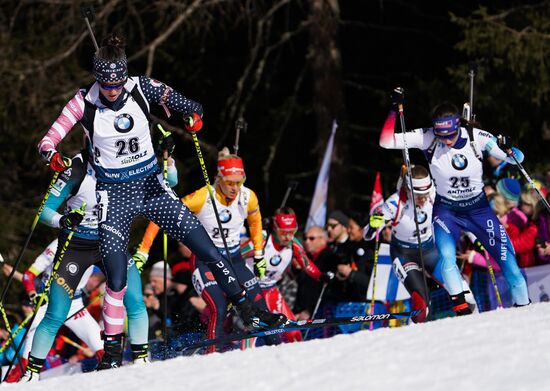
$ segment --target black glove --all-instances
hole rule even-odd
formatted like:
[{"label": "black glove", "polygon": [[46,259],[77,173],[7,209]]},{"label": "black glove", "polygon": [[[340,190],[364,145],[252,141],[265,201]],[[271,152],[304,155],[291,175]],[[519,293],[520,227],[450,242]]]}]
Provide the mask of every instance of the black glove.
[{"label": "black glove", "polygon": [[506,152],[507,152],[512,149],[512,145],[511,138],[507,136],[499,134],[497,137],[497,144],[500,149]]},{"label": "black glove", "polygon": [[84,216],[82,211],[80,209],[76,209],[62,216],[59,222],[60,229],[61,228],[73,229],[73,227],[76,227],[81,224],[82,221]]},{"label": "black glove", "polygon": [[398,105],[403,104],[404,98],[404,89],[401,87],[395,87],[391,93],[391,99],[392,107],[396,112],[398,109]]},{"label": "black glove", "polygon": [[160,153],[166,151],[167,151],[169,155],[172,155],[175,148],[175,144],[174,139],[171,134],[170,132],[167,136],[161,136],[158,141],[157,146],[158,144],[157,151]]},{"label": "black glove", "polygon": [[335,274],[332,272],[331,271],[327,271],[327,272],[321,274],[319,278],[320,281],[327,284],[331,282],[335,277]]}]

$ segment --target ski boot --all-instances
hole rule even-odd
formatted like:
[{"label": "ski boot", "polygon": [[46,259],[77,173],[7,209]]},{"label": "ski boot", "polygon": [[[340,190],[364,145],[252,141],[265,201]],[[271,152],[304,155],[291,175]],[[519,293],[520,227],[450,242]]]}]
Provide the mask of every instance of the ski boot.
[{"label": "ski boot", "polygon": [[119,368],[122,364],[122,342],[123,334],[118,334],[114,335],[104,335],[104,352],[103,356],[96,369],[97,371],[102,370],[115,368]]},{"label": "ski boot", "polygon": [[39,359],[33,356],[29,355],[27,366],[25,372],[19,381],[23,383],[25,382],[29,383],[30,382],[35,382],[39,381],[39,375],[43,365],[46,359]]},{"label": "ski boot", "polygon": [[515,308],[523,307],[531,305],[532,303],[531,299],[528,300],[530,301],[526,304],[520,304],[514,303],[513,306]]},{"label": "ski boot", "polygon": [[464,292],[459,293],[461,294],[455,295],[451,295],[451,299],[453,307],[452,308],[456,315],[459,316],[469,315],[472,314],[472,309],[471,309],[466,301]]},{"label": "ski boot", "polygon": [[411,296],[412,303],[412,307],[413,311],[418,311],[416,315],[412,316],[411,319],[414,323],[422,323],[426,322],[429,314],[429,307],[423,297],[417,292],[413,292]]},{"label": "ski boot", "polygon": [[261,310],[255,306],[243,295],[239,295],[237,300],[233,301],[236,309],[240,317],[245,325],[257,329],[277,328],[286,323],[288,319],[285,315],[281,314],[270,313],[270,312]]},{"label": "ski boot", "polygon": [[145,364],[150,363],[150,361],[148,353],[148,344],[131,344],[132,355],[134,364],[142,365]]}]

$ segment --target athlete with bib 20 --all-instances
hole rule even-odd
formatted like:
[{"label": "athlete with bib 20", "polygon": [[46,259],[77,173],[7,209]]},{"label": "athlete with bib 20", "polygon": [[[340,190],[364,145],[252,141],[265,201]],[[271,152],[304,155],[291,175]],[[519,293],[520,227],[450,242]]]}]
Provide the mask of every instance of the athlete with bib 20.
[{"label": "athlete with bib 20", "polygon": [[[225,243],[230,256],[231,265],[237,276],[238,281],[245,287],[248,297],[259,309],[268,310],[258,282],[265,275],[266,263],[263,256],[262,221],[258,199],[254,191],[244,185],[246,177],[242,159],[238,155],[230,154],[228,148],[223,148],[218,155],[217,173],[214,187],[212,191],[216,209],[213,207],[208,188],[205,186],[182,198],[183,202],[202,224],[219,252],[226,259],[227,255]],[[227,312],[227,298],[210,271],[201,261],[200,254],[195,254],[193,268],[193,284],[196,290],[208,305],[210,313],[207,338],[215,338],[223,335],[223,326]],[[240,252],[240,236],[246,220],[254,250],[254,269],[257,276],[248,268]],[[134,259],[139,263],[141,256],[146,262],[153,240],[160,229],[157,225],[150,223]],[[281,343],[278,335],[264,337],[267,344]],[[221,225],[221,232],[217,221],[216,210],[218,211]],[[217,347],[211,346],[208,351],[213,352]]]},{"label": "athlete with bib 20", "polygon": [[[496,138],[486,131],[475,128],[468,124],[461,125],[461,118],[456,107],[449,103],[443,103],[434,108],[432,116],[432,127],[415,129],[405,133],[407,147],[421,149],[428,161],[430,170],[436,186],[436,195],[433,211],[434,233],[435,242],[440,255],[441,271],[445,286],[453,300],[453,309],[459,316],[471,313],[464,297],[460,272],[456,263],[456,246],[461,230],[472,232],[499,264],[511,291],[513,302],[517,306],[530,304],[526,282],[518,267],[512,244],[504,228],[490,207],[483,190],[483,177],[482,155],[489,155],[514,164],[504,151],[510,151],[514,153],[519,162],[523,161],[523,154],[517,148],[512,148],[507,138],[503,136]],[[397,87],[392,94],[393,109],[389,113],[382,130],[379,142],[381,147],[389,149],[405,149],[404,134],[395,134],[396,109],[403,101],[403,90]]]}]

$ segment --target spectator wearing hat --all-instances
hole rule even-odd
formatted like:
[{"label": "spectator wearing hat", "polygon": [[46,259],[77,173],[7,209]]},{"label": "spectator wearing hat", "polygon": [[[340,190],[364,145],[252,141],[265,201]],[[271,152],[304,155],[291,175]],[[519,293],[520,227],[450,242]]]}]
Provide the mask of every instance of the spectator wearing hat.
[{"label": "spectator wearing hat", "polygon": [[517,260],[520,267],[527,267],[536,265],[535,250],[536,239],[538,231],[538,227],[532,220],[537,203],[536,196],[532,196],[529,190],[521,191],[521,185],[517,180],[510,178],[505,178],[498,181],[496,186],[497,190],[505,199],[509,209],[503,219],[503,223],[516,253]]},{"label": "spectator wearing hat", "polygon": [[339,210],[335,210],[330,214],[326,224],[326,228],[328,235],[328,242],[332,245],[338,245],[339,243],[343,243],[347,241],[349,236],[347,228],[349,221],[349,217]]},{"label": "spectator wearing hat", "polygon": [[351,263],[349,246],[349,233],[348,231],[349,217],[340,210],[334,210],[329,216],[326,226],[326,230],[328,237],[328,248],[337,256],[332,258],[332,264],[328,265],[327,270],[336,273],[338,264]]}]

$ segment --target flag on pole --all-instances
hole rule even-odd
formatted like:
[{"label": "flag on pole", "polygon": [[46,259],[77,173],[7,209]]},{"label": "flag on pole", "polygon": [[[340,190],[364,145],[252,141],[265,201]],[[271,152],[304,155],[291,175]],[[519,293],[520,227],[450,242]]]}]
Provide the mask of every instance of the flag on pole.
[{"label": "flag on pole", "polygon": [[324,227],[326,222],[327,203],[328,185],[330,173],[330,167],[333,149],[335,135],[338,125],[335,119],[332,125],[331,135],[328,142],[320,170],[317,179],[315,189],[306,224],[306,230],[313,226],[319,226]]},{"label": "flag on pole", "polygon": [[382,191],[382,187],[380,177],[380,172],[377,172],[376,174],[374,186],[371,198],[369,213],[371,215],[374,213],[383,205],[384,201]]}]

